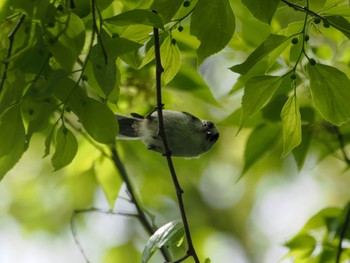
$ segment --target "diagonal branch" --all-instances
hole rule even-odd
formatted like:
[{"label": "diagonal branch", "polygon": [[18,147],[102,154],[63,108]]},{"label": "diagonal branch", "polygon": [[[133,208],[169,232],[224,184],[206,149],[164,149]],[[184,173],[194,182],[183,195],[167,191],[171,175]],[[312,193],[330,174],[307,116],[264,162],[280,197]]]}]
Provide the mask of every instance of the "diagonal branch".
[{"label": "diagonal branch", "polygon": [[157,108],[159,128],[158,134],[162,139],[164,150],[164,154],[163,154],[166,158],[171,176],[175,187],[180,211],[188,245],[187,255],[180,259],[174,262],[181,262],[191,255],[196,263],[200,263],[199,259],[194,248],[185,209],[184,202],[182,197],[183,191],[180,186],[172,160],[172,154],[168,144],[167,138],[165,133],[163,115],[163,110],[164,104],[162,103],[161,82],[161,76],[163,69],[161,63],[159,33],[158,27],[153,29],[154,37],[155,56],[156,68],[156,82]]},{"label": "diagonal branch", "polygon": [[347,209],[346,216],[343,225],[341,229],[340,235],[337,252],[336,259],[335,263],[340,263],[341,257],[341,256],[343,249],[342,245],[344,238],[345,240],[346,233],[348,230],[348,229],[350,222],[350,205],[349,203],[346,207]]},{"label": "diagonal branch", "polygon": [[17,22],[16,26],[13,29],[9,34],[8,36],[9,42],[9,47],[8,49],[6,58],[4,62],[4,70],[0,83],[0,95],[2,91],[5,81],[7,77],[7,73],[12,53],[13,43],[14,45],[14,39],[17,32],[20,26],[23,22],[25,17],[25,14],[22,14]]}]

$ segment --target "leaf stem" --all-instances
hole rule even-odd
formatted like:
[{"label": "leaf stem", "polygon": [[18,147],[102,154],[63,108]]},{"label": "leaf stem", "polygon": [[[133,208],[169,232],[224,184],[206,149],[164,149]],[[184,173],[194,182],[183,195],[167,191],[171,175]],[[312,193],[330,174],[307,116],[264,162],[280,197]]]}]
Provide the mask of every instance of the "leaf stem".
[{"label": "leaf stem", "polygon": [[7,77],[7,73],[9,65],[13,47],[14,41],[15,36],[20,26],[23,22],[25,18],[25,14],[22,14],[16,24],[12,31],[10,32],[8,36],[9,42],[9,47],[7,51],[7,55],[5,61],[3,62],[4,64],[4,70],[0,83],[0,95],[2,91],[5,81]]},{"label": "leaf stem", "polygon": [[163,68],[161,64],[159,32],[158,28],[153,28],[154,40],[155,53],[156,71],[156,88],[157,104],[157,108],[159,128],[158,134],[162,139],[164,151],[163,155],[166,157],[167,162],[170,173],[175,187],[182,220],[184,227],[186,238],[188,245],[187,253],[184,257],[174,262],[181,262],[191,255],[196,263],[200,263],[199,259],[196,253],[192,240],[188,222],[185,209],[183,198],[182,196],[184,192],[183,191],[178,180],[174,166],[172,160],[172,154],[168,144],[164,126],[163,113],[163,109],[164,105],[162,101],[161,82],[161,75],[163,71]]}]

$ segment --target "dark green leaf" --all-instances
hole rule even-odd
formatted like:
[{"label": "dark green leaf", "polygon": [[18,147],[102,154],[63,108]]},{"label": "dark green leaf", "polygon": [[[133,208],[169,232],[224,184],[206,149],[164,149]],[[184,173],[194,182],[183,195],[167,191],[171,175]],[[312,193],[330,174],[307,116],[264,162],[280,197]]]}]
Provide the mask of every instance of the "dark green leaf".
[{"label": "dark green leaf", "polygon": [[104,104],[91,98],[87,98],[82,101],[82,114],[79,116],[82,123],[87,132],[89,133],[92,138],[101,143],[108,144],[113,144],[117,135],[118,131],[118,125],[117,120],[113,112]]},{"label": "dark green leaf", "polygon": [[25,131],[23,123],[19,103],[9,109],[4,113],[0,117],[0,181],[6,173],[14,166],[21,157],[25,149],[26,138],[25,137]]},{"label": "dark green leaf", "polygon": [[287,101],[284,106],[282,110],[281,115],[283,130],[283,152],[282,157],[284,157],[293,149],[301,143],[301,117],[299,109],[299,104],[297,98],[293,94]]},{"label": "dark green leaf", "polygon": [[299,172],[302,169],[309,150],[310,146],[311,139],[313,134],[312,133],[312,128],[309,126],[303,126],[302,129],[302,140],[298,147],[294,148],[292,153],[297,164]]},{"label": "dark green leaf", "polygon": [[197,50],[198,64],[200,64],[208,57],[222,50],[228,43],[231,39],[235,30],[235,17],[228,0],[199,0],[193,12],[191,17],[190,32],[200,40],[201,44]]},{"label": "dark green leaf", "polygon": [[51,160],[53,166],[55,171],[56,171],[62,168],[71,163],[75,156],[77,152],[78,148],[78,143],[75,137],[72,132],[62,125],[57,131],[56,138],[56,148]]},{"label": "dark green leaf", "polygon": [[178,10],[181,6],[183,2],[183,0],[170,0],[172,1],[166,0],[154,0],[150,8],[151,10],[155,10],[163,19],[164,23],[168,23],[174,16]]},{"label": "dark green leaf", "polygon": [[158,249],[166,245],[172,245],[177,244],[182,241],[184,234],[184,230],[182,222],[178,220],[167,223],[156,231],[151,237],[148,241],[144,249],[142,257],[142,263],[147,263],[152,256],[156,251]]},{"label": "dark green leaf", "polygon": [[159,15],[149,10],[139,9],[136,9],[128,11],[125,12],[105,20],[106,22],[119,26],[127,26],[137,24],[142,24],[151,26],[164,29],[164,27],[162,19]]},{"label": "dark green leaf", "polygon": [[[103,44],[105,49],[106,49],[108,57],[110,60],[114,60],[120,56],[139,49],[142,45],[136,42],[129,40],[125,38],[113,38]],[[103,54],[101,48],[97,56],[103,56]]]},{"label": "dark green leaf", "polygon": [[49,48],[52,53],[54,57],[61,65],[64,69],[70,72],[78,57],[84,45],[85,39],[85,27],[83,22],[78,16],[73,13],[69,13],[69,15],[62,15],[55,18],[58,20],[55,24],[55,27],[47,29],[49,37],[48,41],[49,43]]},{"label": "dark green leaf", "polygon": [[313,65],[308,64],[307,69],[310,80],[310,86],[313,102],[316,108],[324,119],[336,125],[340,125],[346,122],[350,119],[350,81],[345,74],[336,68],[326,65],[319,64]]},{"label": "dark green leaf", "polygon": [[255,76],[249,79],[245,85],[244,94],[242,98],[242,114],[241,125],[249,117],[260,111],[263,106],[269,101],[281,83],[284,77],[272,76],[267,76]]},{"label": "dark green leaf", "polygon": [[248,57],[245,62],[242,63],[238,65],[236,65],[230,68],[231,70],[235,72],[243,75],[247,73],[255,64],[267,56],[273,51],[284,43],[290,39],[290,37],[282,36],[284,35],[278,35],[272,34],[268,36],[268,38],[263,41],[263,43],[258,46]]},{"label": "dark green leaf", "polygon": [[242,175],[247,171],[260,159],[268,152],[273,149],[274,145],[277,143],[278,139],[277,139],[280,132],[279,126],[275,125],[261,125],[254,129],[250,135],[246,144],[246,148],[244,153],[245,161],[243,170]]},{"label": "dark green leaf", "polygon": [[242,2],[250,11],[254,16],[263,22],[270,24],[271,20],[275,13],[277,8],[280,1],[281,0],[243,0]]},{"label": "dark green leaf", "polygon": [[338,15],[334,15],[327,18],[327,20],[331,26],[332,25],[335,28],[342,32],[349,40],[350,38],[350,24],[348,20],[343,17]]},{"label": "dark green leaf", "polygon": [[113,89],[117,88],[118,90],[118,86],[116,86],[117,82],[117,69],[116,65],[114,61],[108,61],[106,65],[105,59],[100,57],[100,58],[91,59],[94,74],[95,78],[101,89],[106,97],[108,97],[113,90]]}]

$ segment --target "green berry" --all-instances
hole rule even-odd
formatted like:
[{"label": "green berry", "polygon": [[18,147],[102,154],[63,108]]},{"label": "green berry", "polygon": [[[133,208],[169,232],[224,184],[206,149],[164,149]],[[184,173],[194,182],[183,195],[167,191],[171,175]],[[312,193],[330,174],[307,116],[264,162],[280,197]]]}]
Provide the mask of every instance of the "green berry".
[{"label": "green berry", "polygon": [[176,39],[171,39],[171,42],[174,46],[176,43]]},{"label": "green berry", "polygon": [[179,26],[178,29],[179,32],[182,32],[183,31],[183,27],[181,26]]},{"label": "green berry", "polygon": [[298,42],[298,38],[293,38],[291,42],[293,43],[291,44],[297,44]]},{"label": "green berry", "polygon": [[312,65],[312,66],[316,64],[316,63],[315,59],[311,58],[309,60],[310,65]]},{"label": "green berry", "polygon": [[310,37],[307,35],[306,34],[304,40],[305,42],[309,41]]},{"label": "green berry", "polygon": [[190,1],[185,1],[183,4],[184,7],[189,7],[190,5]]},{"label": "green berry", "polygon": [[323,25],[325,28],[329,28],[330,26],[329,22],[325,20],[323,23]]},{"label": "green berry", "polygon": [[296,74],[293,73],[291,76],[291,79],[294,80],[296,79]]},{"label": "green berry", "polygon": [[318,17],[317,16],[314,20],[315,25],[316,24],[319,24],[321,21],[322,20]]},{"label": "green berry", "polygon": [[58,5],[57,8],[58,11],[62,12],[64,9],[62,5]]},{"label": "green berry", "polygon": [[83,75],[82,78],[83,81],[88,81],[88,79],[87,75]]}]

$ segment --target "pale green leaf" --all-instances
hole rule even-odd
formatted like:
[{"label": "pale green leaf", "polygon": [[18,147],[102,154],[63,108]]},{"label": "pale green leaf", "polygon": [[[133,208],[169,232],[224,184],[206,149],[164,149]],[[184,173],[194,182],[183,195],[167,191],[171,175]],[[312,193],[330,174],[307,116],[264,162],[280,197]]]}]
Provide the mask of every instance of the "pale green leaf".
[{"label": "pale green leaf", "polygon": [[118,26],[127,26],[131,25],[140,24],[151,26],[159,28],[164,28],[164,25],[161,17],[157,14],[149,10],[139,9],[136,9],[128,11],[125,12],[110,18],[104,20],[107,22]]},{"label": "pale green leaf", "polygon": [[118,90],[118,86],[116,86],[117,82],[117,68],[115,62],[116,61],[109,61],[108,60],[107,65],[105,59],[100,57],[98,58],[91,59],[94,76],[99,86],[103,92],[106,97],[108,97],[113,90],[113,89],[117,88]]},{"label": "pale green leaf", "polygon": [[307,65],[307,70],[310,80],[310,88],[313,102],[316,108],[324,119],[336,125],[340,125],[346,122],[350,119],[350,81],[345,74],[336,68],[326,65],[319,64],[313,65]]},{"label": "pale green leaf", "polygon": [[293,149],[301,143],[302,136],[301,123],[301,117],[299,109],[299,105],[296,96],[291,96],[287,101],[284,106],[282,110],[281,115],[283,130],[283,152],[282,157],[284,157]]},{"label": "pale green leaf", "polygon": [[[109,40],[104,43],[104,48],[106,49],[108,57],[110,60],[114,60],[120,56],[125,54],[139,49],[142,45],[136,42],[132,41],[128,39],[119,37],[120,38],[113,38]],[[101,49],[100,47],[98,55],[103,57],[103,54]]]},{"label": "pale green leaf", "polygon": [[6,173],[16,164],[21,157],[25,149],[26,138],[25,137],[25,129],[23,124],[22,117],[19,103],[9,109],[4,113],[0,117],[0,181]]},{"label": "pale green leaf", "polygon": [[72,132],[62,125],[57,131],[56,138],[56,148],[51,160],[53,166],[55,170],[55,171],[60,169],[72,162],[77,152],[78,148],[78,143],[75,137]]},{"label": "pale green leaf", "polygon": [[172,221],[166,224],[160,228],[151,236],[146,245],[143,252],[142,259],[142,263],[147,263],[152,256],[156,251],[158,249],[166,245],[178,245],[182,240],[184,236],[184,228],[182,222],[178,220],[174,221]]},{"label": "pale green leaf", "polygon": [[249,117],[257,113],[271,98],[275,92],[282,82],[283,77],[265,75],[263,76],[255,76],[249,79],[245,85],[244,94],[242,98],[242,115],[241,124]]},{"label": "pale green leaf", "polygon": [[261,21],[270,24],[271,20],[275,13],[279,3],[280,3],[280,0],[243,0],[242,2],[250,11],[253,15]]},{"label": "pale green leaf", "polygon": [[104,104],[98,101],[91,98],[86,98],[82,103],[82,112],[79,117],[85,129],[89,134],[93,138],[97,141],[101,143],[108,144],[113,144],[117,135],[118,131],[118,123],[116,118],[113,112]]},{"label": "pale green leaf", "polygon": [[267,56],[273,51],[281,45],[290,39],[290,37],[288,37],[281,35],[270,34],[267,39],[264,40],[248,57],[243,63],[234,66],[230,68],[231,70],[235,72],[243,75],[247,73],[253,66]]},{"label": "pale green leaf", "polygon": [[171,37],[167,37],[161,46],[160,51],[161,57],[161,61],[164,71],[162,75],[162,80],[164,84],[166,84],[174,78],[180,67],[181,63],[180,51],[176,43],[173,43]]},{"label": "pale green leaf", "polygon": [[226,46],[233,36],[235,29],[235,17],[228,0],[199,0],[192,14],[191,18],[190,31],[192,35],[196,36],[201,43],[197,50],[198,64],[200,64],[208,57],[220,51]]}]

